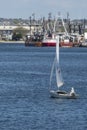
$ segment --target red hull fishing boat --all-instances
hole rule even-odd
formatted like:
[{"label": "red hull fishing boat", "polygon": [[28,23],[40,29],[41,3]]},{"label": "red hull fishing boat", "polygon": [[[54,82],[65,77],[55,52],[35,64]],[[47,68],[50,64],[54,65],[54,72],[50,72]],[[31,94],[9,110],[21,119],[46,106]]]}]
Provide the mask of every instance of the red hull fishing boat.
[{"label": "red hull fishing boat", "polygon": [[65,36],[67,37],[64,37],[63,41],[60,41],[60,47],[73,47],[73,42],[71,42],[69,37]]},{"label": "red hull fishing boat", "polygon": [[42,42],[42,46],[56,46],[56,39],[44,39]]}]

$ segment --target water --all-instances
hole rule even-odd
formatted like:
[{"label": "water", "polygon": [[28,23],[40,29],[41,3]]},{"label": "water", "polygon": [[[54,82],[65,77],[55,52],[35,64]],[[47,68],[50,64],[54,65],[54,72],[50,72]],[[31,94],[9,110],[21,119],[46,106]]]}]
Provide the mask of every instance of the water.
[{"label": "water", "polygon": [[[74,87],[76,92],[80,95],[78,99],[54,99],[50,98],[49,91],[49,80],[51,68],[55,54],[55,47],[25,47],[24,44],[0,44],[0,130],[86,130],[87,128],[87,48],[60,48],[60,65],[62,70],[62,74],[64,79],[65,84],[63,88],[64,89],[68,91],[70,91],[70,90],[72,86]],[[53,85],[55,84],[54,77],[53,79]]]}]

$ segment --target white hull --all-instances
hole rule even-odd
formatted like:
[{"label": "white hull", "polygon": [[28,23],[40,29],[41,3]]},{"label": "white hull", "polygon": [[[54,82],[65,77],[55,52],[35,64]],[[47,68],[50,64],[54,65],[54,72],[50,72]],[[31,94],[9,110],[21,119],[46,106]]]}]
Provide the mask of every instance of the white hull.
[{"label": "white hull", "polygon": [[56,40],[54,39],[45,39],[41,42],[46,43],[55,43],[56,45]]},{"label": "white hull", "polygon": [[70,93],[62,92],[51,90],[50,93],[51,97],[54,98],[69,99],[75,99],[79,96],[78,95],[74,94],[71,95]]},{"label": "white hull", "polygon": [[80,45],[83,47],[87,47],[87,42],[84,42]]}]

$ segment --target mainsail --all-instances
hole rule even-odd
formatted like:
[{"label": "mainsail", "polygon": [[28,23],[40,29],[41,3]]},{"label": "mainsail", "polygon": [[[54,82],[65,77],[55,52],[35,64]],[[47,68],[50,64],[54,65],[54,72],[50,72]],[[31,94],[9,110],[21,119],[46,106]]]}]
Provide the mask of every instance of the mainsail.
[{"label": "mainsail", "polygon": [[58,88],[62,86],[63,85],[63,81],[61,73],[61,70],[59,64],[59,36],[57,36],[56,49],[56,76],[57,86]]},{"label": "mainsail", "polygon": [[60,68],[59,65],[59,36],[57,36],[56,49],[56,57],[54,59],[53,65],[52,66],[50,78],[50,85],[51,87],[51,82],[53,74],[54,68],[55,66],[56,74],[56,78],[57,86],[58,88],[62,86],[63,85],[63,81]]}]

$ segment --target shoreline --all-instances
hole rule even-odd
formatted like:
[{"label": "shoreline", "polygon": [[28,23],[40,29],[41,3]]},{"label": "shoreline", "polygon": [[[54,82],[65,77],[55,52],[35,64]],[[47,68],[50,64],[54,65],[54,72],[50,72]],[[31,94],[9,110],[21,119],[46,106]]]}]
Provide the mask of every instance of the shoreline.
[{"label": "shoreline", "polygon": [[0,40],[0,45],[2,43],[6,43],[4,44],[9,43],[17,43],[15,44],[20,43],[25,43],[25,41],[8,41]]}]

